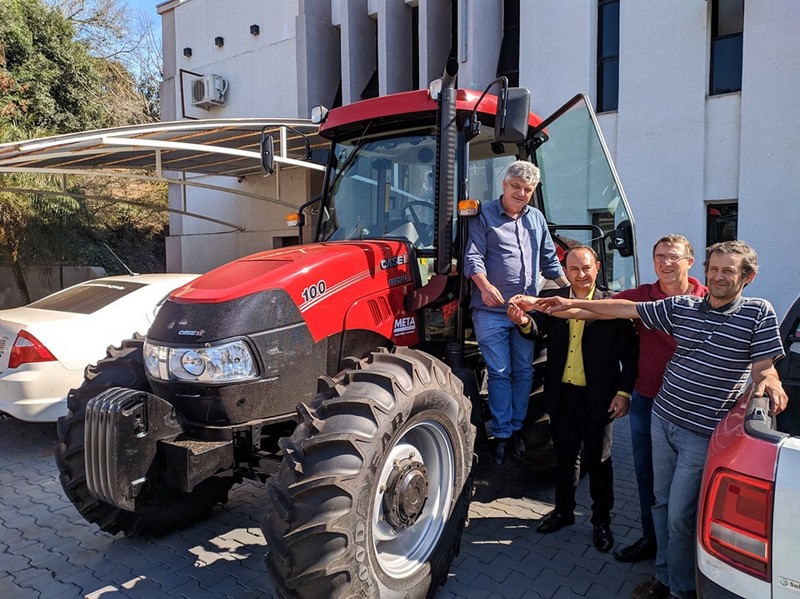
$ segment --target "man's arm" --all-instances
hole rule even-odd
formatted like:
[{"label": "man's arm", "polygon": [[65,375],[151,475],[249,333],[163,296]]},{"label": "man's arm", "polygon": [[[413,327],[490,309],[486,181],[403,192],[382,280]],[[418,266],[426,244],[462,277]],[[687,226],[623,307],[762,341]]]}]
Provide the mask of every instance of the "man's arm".
[{"label": "man's arm", "polygon": [[751,377],[755,387],[753,396],[762,397],[766,395],[770,397],[772,409],[772,415],[776,415],[783,411],[786,407],[788,402],[788,396],[783,388],[777,371],[771,358],[767,358],[753,362],[751,370]]},{"label": "man's arm", "polygon": [[637,302],[618,299],[604,299],[600,301],[571,299],[558,296],[553,296],[542,298],[518,295],[509,300],[525,311],[536,310],[554,316],[562,318],[595,319],[603,319],[626,318],[630,319],[641,318],[636,308]]},{"label": "man's arm", "polygon": [[609,319],[620,318],[627,319],[641,318],[636,308],[637,303],[628,300],[610,299],[605,299],[601,301],[571,299],[554,296],[539,299],[538,304],[543,306],[545,313],[562,318],[570,318],[562,313],[566,310],[576,309],[591,313],[593,318],[602,318]]}]

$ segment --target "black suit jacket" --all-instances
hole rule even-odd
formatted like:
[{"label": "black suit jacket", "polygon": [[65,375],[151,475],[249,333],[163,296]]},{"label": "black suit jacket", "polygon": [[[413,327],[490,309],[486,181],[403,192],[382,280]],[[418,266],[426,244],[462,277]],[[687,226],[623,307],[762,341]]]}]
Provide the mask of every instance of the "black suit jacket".
[{"label": "black suit jacket", "polygon": [[[582,338],[582,352],[587,385],[588,407],[592,420],[609,421],[608,408],[611,401],[618,391],[632,393],[637,374],[638,354],[638,337],[632,321],[625,319],[607,320],[586,320]],[[534,328],[530,336],[547,336],[547,358],[544,388],[544,395],[549,414],[555,414],[561,382],[565,368],[569,344],[569,320],[534,312]],[[544,292],[541,296],[556,295],[569,297],[570,287]],[[610,292],[597,288],[592,299],[597,300],[612,296]]]}]

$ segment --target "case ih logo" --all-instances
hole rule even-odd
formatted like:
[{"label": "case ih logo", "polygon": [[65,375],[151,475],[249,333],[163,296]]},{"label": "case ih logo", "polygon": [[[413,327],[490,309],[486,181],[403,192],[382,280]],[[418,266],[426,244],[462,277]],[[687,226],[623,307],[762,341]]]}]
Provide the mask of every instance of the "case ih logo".
[{"label": "case ih logo", "polygon": [[198,337],[202,336],[206,331],[202,329],[196,330],[183,329],[178,331],[178,335],[183,336],[191,336]]},{"label": "case ih logo", "polygon": [[394,322],[394,326],[393,335],[398,336],[410,334],[414,333],[416,327],[415,324],[415,317],[404,317],[402,318],[396,318]]},{"label": "case ih logo", "polygon": [[407,263],[407,255],[403,255],[397,256],[385,259],[380,262],[381,269],[385,270],[394,267],[402,265]]}]

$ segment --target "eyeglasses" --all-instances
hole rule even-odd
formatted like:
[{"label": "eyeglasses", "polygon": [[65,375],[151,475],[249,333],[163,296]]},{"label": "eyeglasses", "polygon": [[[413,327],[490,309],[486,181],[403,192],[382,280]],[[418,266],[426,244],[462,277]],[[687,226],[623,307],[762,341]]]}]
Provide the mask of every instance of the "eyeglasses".
[{"label": "eyeglasses", "polygon": [[655,254],[653,257],[655,261],[660,263],[673,262],[671,263],[677,262],[683,259],[689,258],[689,256],[681,255],[674,253],[668,254]]}]

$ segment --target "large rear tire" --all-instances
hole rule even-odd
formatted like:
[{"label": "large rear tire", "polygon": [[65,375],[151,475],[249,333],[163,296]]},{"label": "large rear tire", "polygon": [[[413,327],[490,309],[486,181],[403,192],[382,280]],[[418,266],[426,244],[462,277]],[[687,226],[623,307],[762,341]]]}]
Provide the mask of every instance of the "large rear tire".
[{"label": "large rear tire", "polygon": [[332,379],[320,380],[327,383],[310,405],[297,407],[301,420],[292,437],[281,440],[284,457],[278,474],[267,481],[270,505],[261,526],[269,545],[267,564],[280,596],[305,598],[340,597],[420,598],[432,596],[443,582],[459,547],[472,492],[471,472],[475,431],[470,422],[470,401],[464,396],[462,382],[440,361],[419,351],[397,348],[394,353],[376,352]]},{"label": "large rear tire", "polygon": [[56,463],[60,473],[60,481],[66,495],[88,522],[98,525],[100,529],[111,534],[122,532],[127,536],[159,536],[170,530],[183,527],[207,515],[217,503],[226,503],[233,478],[210,478],[195,487],[190,494],[150,482],[143,488],[137,500],[137,512],[131,512],[101,501],[90,494],[87,486],[84,444],[86,405],[100,392],[111,387],[122,387],[139,391],[152,392],[144,371],[142,351],[143,337],[123,341],[120,347],[110,347],[104,359],[86,368],[84,382],[80,388],[71,390],[68,396],[68,414],[57,421],[58,440],[54,449]]}]

